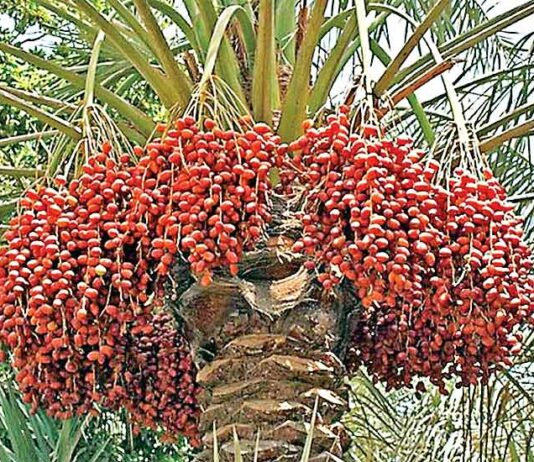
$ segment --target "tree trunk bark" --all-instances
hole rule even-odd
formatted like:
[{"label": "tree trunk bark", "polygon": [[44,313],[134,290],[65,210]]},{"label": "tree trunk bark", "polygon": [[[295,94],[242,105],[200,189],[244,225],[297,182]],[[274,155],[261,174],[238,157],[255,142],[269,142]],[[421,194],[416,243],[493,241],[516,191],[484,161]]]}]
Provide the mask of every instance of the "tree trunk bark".
[{"label": "tree trunk bark", "polygon": [[318,404],[311,457],[312,461],[334,460],[328,455],[342,456],[348,439],[340,419],[347,407],[347,391],[344,384],[345,370],[342,362],[349,326],[349,309],[354,307],[346,290],[326,296],[298,261],[284,258],[284,238],[276,238],[276,246],[245,256],[239,278],[216,278],[210,286],[204,287],[194,284],[178,298],[177,308],[199,367],[198,380],[203,389],[200,399],[203,410],[200,425],[204,446],[198,461],[212,461],[215,427],[221,462],[234,461],[234,428],[245,460],[252,460],[259,432],[258,461],[300,460],[316,400]]}]

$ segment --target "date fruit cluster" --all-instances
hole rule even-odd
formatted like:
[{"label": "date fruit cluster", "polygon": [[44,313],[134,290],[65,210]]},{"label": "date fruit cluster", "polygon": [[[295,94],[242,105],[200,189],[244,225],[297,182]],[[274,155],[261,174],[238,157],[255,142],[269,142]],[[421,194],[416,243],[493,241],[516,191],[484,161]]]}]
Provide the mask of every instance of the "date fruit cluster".
[{"label": "date fruit cluster", "polygon": [[[128,221],[133,193],[139,180],[127,156],[116,158],[106,143],[101,152],[91,156],[83,166],[81,176],[69,183],[59,177],[53,186],[41,186],[28,192],[20,201],[20,212],[11,222],[5,237],[7,244],[0,252],[0,340],[10,348],[23,398],[34,409],[43,408],[52,416],[63,419],[79,414],[97,411],[97,405],[113,409],[124,407],[134,410],[142,402],[144,408],[152,411],[132,413],[134,421],[162,426],[168,434],[183,433],[192,434],[198,412],[194,382],[196,372],[186,344],[177,330],[157,314],[159,302],[149,294],[154,291],[154,278],[146,255],[141,252],[134,235],[143,224]],[[155,345],[156,359],[150,359],[150,367],[144,368],[146,356],[142,345]],[[152,393],[145,385],[147,374],[151,377]],[[168,345],[171,336],[175,344],[171,349]]]},{"label": "date fruit cluster", "polygon": [[349,362],[351,367],[366,366],[375,379],[384,381],[389,387],[411,386],[418,378],[428,378],[445,393],[447,381],[455,376],[463,386],[487,380],[491,373],[512,361],[521,349],[521,327],[533,319],[534,307],[534,283],[530,250],[523,240],[522,222],[506,199],[505,191],[489,171],[473,172],[457,169],[444,185],[436,181],[440,164],[413,147],[413,142],[408,137],[386,138],[378,127],[365,126],[352,129],[347,108],[342,107],[337,115],[328,116],[325,126],[315,128],[306,121],[304,136],[289,145],[293,158],[286,160],[281,170],[282,190],[289,193],[302,189],[302,235],[294,245],[294,251],[308,256],[307,267],[316,271],[325,289],[330,290],[344,279],[351,280],[363,307],[353,339]]}]

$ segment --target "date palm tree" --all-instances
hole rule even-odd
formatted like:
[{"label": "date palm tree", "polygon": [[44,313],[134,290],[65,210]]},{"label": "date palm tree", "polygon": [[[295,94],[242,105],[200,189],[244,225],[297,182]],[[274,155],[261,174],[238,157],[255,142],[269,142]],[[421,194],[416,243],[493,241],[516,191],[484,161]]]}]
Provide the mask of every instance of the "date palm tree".
[{"label": "date palm tree", "polygon": [[[35,0],[32,4],[43,18],[54,18],[58,26],[49,33],[58,36],[64,48],[60,59],[47,59],[14,43],[0,43],[0,52],[54,76],[46,92],[40,94],[0,84],[0,103],[18,108],[40,122],[38,131],[0,140],[0,147],[22,143],[38,152],[38,165],[27,169],[5,164],[0,169],[11,194],[0,205],[4,219],[15,209],[18,195],[38,176],[75,172],[78,159],[109,137],[128,150],[131,144],[145,144],[153,135],[157,119],[172,117],[189,110],[191,101],[199,101],[209,114],[252,115],[255,120],[273,124],[283,141],[290,142],[300,136],[304,119],[319,118],[337,103],[362,97],[384,115],[383,123],[393,132],[406,131],[427,149],[439,143],[442,126],[465,120],[476,134],[477,142],[527,218],[527,229],[532,231],[534,187],[532,146],[529,137],[534,128],[532,36],[509,32],[534,15],[534,0],[527,0],[493,14],[489,2],[473,0],[390,0],[371,2],[360,0],[187,0],[176,2],[161,0]],[[216,440],[222,451],[221,460],[233,459],[235,433],[243,454],[257,452],[260,460],[298,460],[305,445],[311,418],[317,418],[310,460],[332,460],[347,451],[349,439],[347,428],[356,432],[356,455],[362,460],[377,460],[371,447],[385,434],[381,415],[362,411],[362,400],[373,401],[357,386],[355,392],[361,399],[344,427],[340,422],[350,400],[343,361],[358,303],[350,289],[344,285],[332,295],[325,294],[289,249],[295,230],[281,219],[288,205],[274,198],[275,220],[269,231],[270,238],[242,260],[238,277],[217,279],[207,288],[183,277],[183,269],[176,267],[168,297],[192,345],[199,368],[198,379],[203,386],[201,428],[207,450],[199,455],[200,460],[213,460],[210,448]],[[362,434],[357,415],[372,418],[363,428],[377,429],[374,436]],[[386,397],[365,381],[385,410],[392,411]],[[28,4],[16,2],[13,8],[20,13]]]}]

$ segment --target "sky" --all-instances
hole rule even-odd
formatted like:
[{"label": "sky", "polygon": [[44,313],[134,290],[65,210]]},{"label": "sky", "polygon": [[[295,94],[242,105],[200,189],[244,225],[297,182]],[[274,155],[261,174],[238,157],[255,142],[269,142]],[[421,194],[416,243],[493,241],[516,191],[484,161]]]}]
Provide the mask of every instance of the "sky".
[{"label": "sky", "polygon": [[[495,11],[494,9],[494,14],[498,14],[508,9],[513,8],[520,5],[520,4],[525,3],[525,0],[493,0],[493,1],[489,3],[493,3],[494,5]],[[528,20],[523,25],[523,27],[527,27]]]}]

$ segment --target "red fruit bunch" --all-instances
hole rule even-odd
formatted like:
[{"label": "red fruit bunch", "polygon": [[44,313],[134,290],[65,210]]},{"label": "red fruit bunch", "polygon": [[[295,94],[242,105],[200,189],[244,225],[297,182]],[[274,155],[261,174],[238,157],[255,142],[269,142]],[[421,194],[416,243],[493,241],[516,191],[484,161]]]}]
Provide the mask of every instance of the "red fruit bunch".
[{"label": "red fruit bunch", "polygon": [[140,160],[133,173],[135,184],[129,220],[138,228],[135,237],[141,241],[144,254],[157,266],[157,273],[161,276],[167,275],[177,255],[183,255],[189,262],[192,272],[200,278],[203,284],[209,284],[214,268],[227,267],[232,275],[237,273],[237,265],[244,250],[252,248],[262,235],[265,227],[271,220],[269,208],[269,194],[271,187],[269,176],[280,140],[266,124],[251,124],[243,119],[241,131],[219,129],[212,120],[205,120],[201,128],[193,117],[185,116],[167,129],[162,126],[162,138],[149,144],[144,151],[139,149]]},{"label": "red fruit bunch", "polygon": [[282,182],[286,186],[293,182],[296,176],[305,189],[305,207],[302,215],[303,235],[294,245],[294,250],[311,256],[320,266],[319,280],[327,290],[346,278],[353,282],[365,307],[371,307],[373,303],[393,307],[400,297],[415,306],[422,305],[425,296],[422,278],[435,266],[435,252],[444,237],[431,223],[432,217],[437,214],[437,204],[432,195],[432,179],[436,170],[435,164],[425,166],[419,162],[422,153],[413,149],[410,139],[400,138],[394,141],[380,139],[377,128],[367,127],[361,132],[351,132],[345,107],[342,112],[328,117],[327,125],[318,129],[308,128],[304,136],[290,145],[289,150],[295,154],[290,165],[282,170]]},{"label": "red fruit bunch", "polygon": [[522,329],[532,318],[534,311],[534,280],[531,274],[532,267],[531,252],[523,240],[522,220],[513,213],[513,206],[506,201],[506,192],[488,170],[484,178],[458,169],[445,189],[436,187],[435,192],[439,213],[434,219],[434,225],[444,233],[445,239],[438,253],[435,274],[424,281],[428,296],[421,310],[408,305],[399,306],[393,312],[383,307],[364,314],[355,338],[356,364],[366,364],[375,377],[383,379],[392,387],[409,385],[414,377],[427,377],[446,394],[446,380],[459,376],[458,386],[467,386],[481,381],[486,383],[491,374],[505,365],[510,366],[514,357],[521,351]]},{"label": "red fruit bunch", "polygon": [[123,376],[127,363],[126,353],[137,335],[153,333],[154,327],[150,324],[153,307],[147,295],[151,286],[148,262],[140,257],[132,231],[136,228],[126,219],[130,209],[132,178],[127,156],[116,160],[107,144],[101,153],[91,156],[83,166],[81,177],[66,185],[65,180],[59,179],[54,187],[42,187],[29,191],[21,201],[21,213],[12,220],[5,236],[8,246],[0,256],[0,340],[9,346],[13,354],[13,365],[18,372],[16,377],[25,401],[31,404],[33,411],[38,407],[46,409],[49,415],[60,418],[94,411],[96,403],[113,409],[124,405]]},{"label": "red fruit bunch", "polygon": [[456,373],[461,376],[465,385],[476,382],[477,376],[486,381],[488,376],[497,365],[511,365],[511,359],[520,352],[523,338],[517,328],[531,320],[534,313],[534,281],[532,270],[531,250],[523,239],[522,219],[513,213],[514,206],[508,202],[506,192],[489,170],[485,170],[481,176],[458,168],[448,186],[448,197],[440,209],[446,211],[444,218],[448,240],[440,251],[437,285],[440,278],[447,282],[446,287],[452,307],[450,321],[462,335],[456,345],[457,357]]},{"label": "red fruit bunch", "polygon": [[428,295],[423,306],[419,309],[408,304],[398,305],[392,310],[382,306],[364,313],[356,334],[353,360],[357,364],[365,364],[376,378],[382,379],[391,387],[410,385],[414,377],[427,377],[445,393],[447,379],[459,377],[458,386],[466,386],[480,382],[486,383],[491,374],[505,365],[510,367],[513,358],[521,351],[522,329],[532,318],[534,311],[534,279],[531,273],[532,268],[531,251],[523,240],[522,220],[513,213],[513,206],[506,201],[506,192],[488,170],[484,178],[458,169],[446,188],[434,188],[439,213],[434,219],[434,225],[444,233],[445,239],[438,253],[435,274],[424,281]]},{"label": "red fruit bunch", "polygon": [[515,216],[498,181],[489,176],[484,180],[460,170],[445,188],[435,184],[440,165],[436,160],[422,161],[423,153],[413,149],[410,139],[400,137],[395,140],[384,139],[379,129],[364,126],[353,132],[345,107],[338,114],[329,116],[325,126],[315,129],[307,121],[304,135],[288,147],[293,156],[281,169],[282,188],[286,192],[303,188],[302,237],[295,243],[294,250],[309,256],[307,267],[318,271],[318,280],[329,290],[344,279],[351,280],[363,305],[348,361],[351,368],[365,365],[376,380],[382,380],[390,387],[410,386],[416,378],[427,377],[445,393],[447,380],[459,376],[459,386],[488,380],[489,375],[504,364],[509,364],[520,349],[521,333],[517,330],[532,318],[534,295],[530,251],[522,239],[521,220]]},{"label": "red fruit bunch", "polygon": [[[21,201],[22,210],[20,215],[12,220],[10,229],[5,235],[9,246],[0,263],[1,268],[9,268],[0,289],[1,338],[12,350],[14,358],[13,365],[18,371],[17,378],[25,401],[31,403],[33,411],[40,406],[45,407],[50,415],[60,418],[72,417],[76,408],[80,412],[89,412],[94,401],[101,402],[100,392],[97,388],[96,365],[108,363],[115,351],[106,341],[102,342],[98,325],[92,322],[100,313],[98,282],[89,276],[92,259],[101,260],[92,256],[100,237],[99,232],[88,223],[89,213],[85,205],[79,205],[80,198],[72,195],[67,188],[42,188],[30,190]],[[104,331],[104,340],[109,332]],[[80,375],[84,379],[78,383]]]},{"label": "red fruit bunch", "polygon": [[160,313],[154,315],[150,322],[154,329],[149,333],[139,333],[134,335],[132,345],[128,351],[127,366],[124,377],[125,406],[130,413],[133,421],[142,426],[156,429],[160,426],[166,430],[166,439],[171,442],[178,433],[190,437],[190,442],[195,445],[199,444],[196,423],[200,411],[195,397],[200,391],[195,381],[195,367],[184,338],[179,334],[174,325],[174,320],[169,314]]}]

